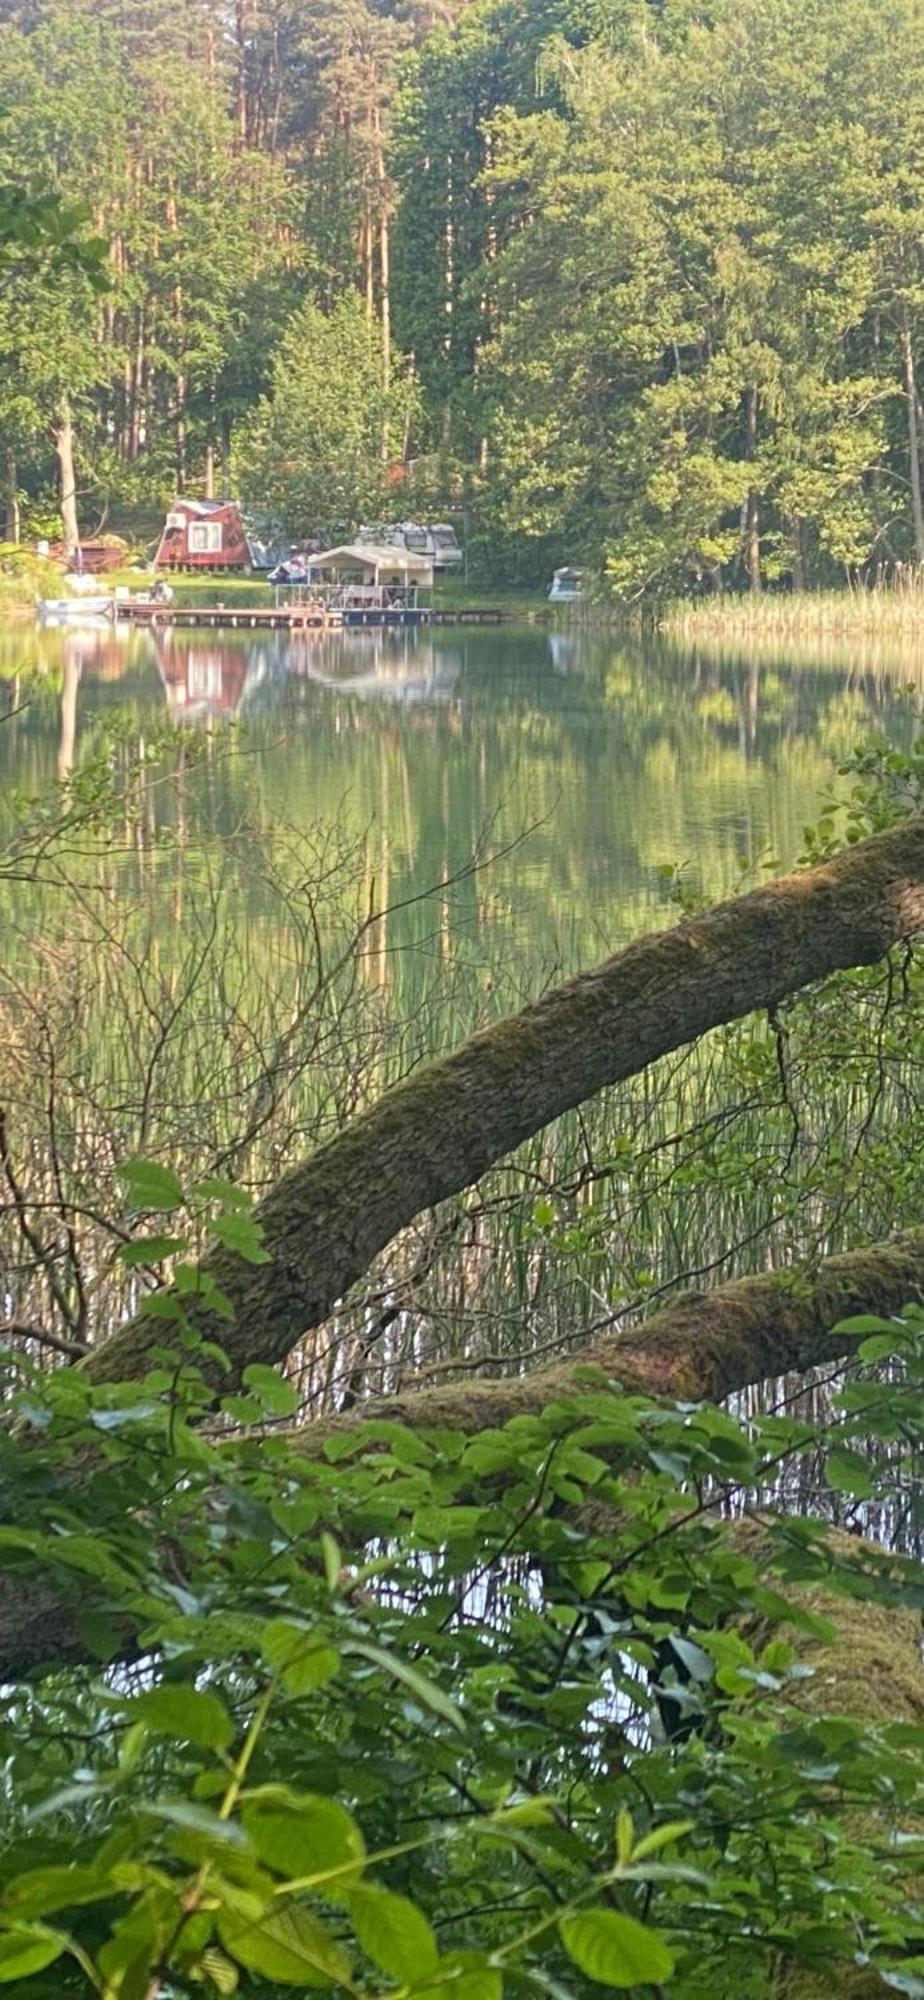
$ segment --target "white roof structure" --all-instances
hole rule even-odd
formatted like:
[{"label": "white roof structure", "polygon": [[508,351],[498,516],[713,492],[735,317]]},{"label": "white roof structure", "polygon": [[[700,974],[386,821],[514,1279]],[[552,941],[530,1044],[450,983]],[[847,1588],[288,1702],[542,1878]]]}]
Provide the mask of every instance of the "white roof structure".
[{"label": "white roof structure", "polygon": [[341,576],[358,575],[364,584],[415,583],[425,589],[433,586],[433,566],[431,556],[416,554],[402,547],[357,543],[336,547],[313,556],[305,567],[310,578],[326,570]]}]

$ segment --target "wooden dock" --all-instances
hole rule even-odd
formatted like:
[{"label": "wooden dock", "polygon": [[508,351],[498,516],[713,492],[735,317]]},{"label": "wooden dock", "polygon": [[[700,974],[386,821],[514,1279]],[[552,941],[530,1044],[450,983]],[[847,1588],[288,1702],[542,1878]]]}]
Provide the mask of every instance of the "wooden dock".
[{"label": "wooden dock", "polygon": [[331,613],[323,604],[310,602],[262,607],[220,604],[212,606],[188,606],[127,599],[114,602],[116,620],[153,628],[198,629],[268,630],[321,635],[344,628],[355,629],[422,628],[432,626],[496,626],[506,621],[509,615],[496,608],[433,609],[429,607],[354,607]]},{"label": "wooden dock", "polygon": [[339,617],[330,615],[323,605],[311,603],[262,607],[219,604],[214,606],[183,606],[126,599],[115,601],[115,616],[118,621],[153,627],[268,630],[325,632],[339,627]]}]

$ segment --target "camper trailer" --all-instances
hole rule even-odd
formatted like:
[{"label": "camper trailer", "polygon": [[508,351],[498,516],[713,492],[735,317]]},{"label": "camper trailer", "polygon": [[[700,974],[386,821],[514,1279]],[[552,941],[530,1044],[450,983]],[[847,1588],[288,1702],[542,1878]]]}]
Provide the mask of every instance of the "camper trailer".
[{"label": "camper trailer", "polygon": [[358,541],[380,547],[396,546],[413,555],[428,558],[435,572],[455,572],[462,568],[464,557],[453,527],[448,522],[429,525],[411,522],[368,525],[360,527]]}]

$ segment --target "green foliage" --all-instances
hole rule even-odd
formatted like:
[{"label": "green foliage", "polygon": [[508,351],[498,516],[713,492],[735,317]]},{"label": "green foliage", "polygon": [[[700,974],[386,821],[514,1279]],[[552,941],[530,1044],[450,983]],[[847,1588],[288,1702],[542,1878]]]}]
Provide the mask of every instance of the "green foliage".
[{"label": "green foliage", "polygon": [[[12,1689],[0,1735],[9,1807],[0,1874],[0,1982],[28,1981],[28,1993],[138,1995],[298,1988],[499,2000],[503,1991],[665,1990],[683,2000],[723,1984],[744,1996],[770,1995],[779,1963],[873,1966],[905,1991],[919,1922],[913,1875],[924,1813],[918,1724],[885,1684],[866,1717],[835,1666],[857,1617],[917,1618],[924,1599],[921,1566],[786,1514],[785,1493],[819,1457],[831,1485],[865,1508],[919,1512],[924,1400],[924,1314],[856,1323],[861,1359],[820,1419],[775,1413],[743,1422],[716,1408],[626,1396],[599,1374],[542,1413],[475,1435],[357,1420],[317,1449],[277,1424],[296,1399],[274,1370],[248,1368],[246,1431],[236,1393],[214,1395],[222,1357],[197,1343],[189,1309],[202,1294],[182,1265],[161,1303],[146,1379],[93,1386],[81,1369],[43,1373],[10,1351],[1,1359],[12,1424],[0,1444],[3,1566],[15,1589],[53,1588],[101,1669],[60,1671]],[[219,1241],[222,1221],[247,1214],[238,1190],[215,1182],[186,1191],[150,1162],[135,1159],[123,1172],[139,1206],[195,1216],[204,1200]],[[754,1512],[761,1527],[728,1535],[725,1516]]]},{"label": "green foliage", "polygon": [[381,334],[355,297],[344,297],[327,312],[309,300],[286,325],[274,358],[271,391],[242,429],[235,452],[235,479],[244,497],[268,506],[294,536],[318,535],[326,545],[382,511],[387,499],[387,459],[398,455],[412,400],[409,384],[401,373],[385,383]]},{"label": "green foliage", "polygon": [[[584,51],[573,19],[545,51],[531,105],[521,83],[481,112],[479,198],[488,209],[472,259],[463,251],[445,269],[474,313],[480,430],[488,437],[488,477],[477,499],[482,523],[508,551],[518,540],[547,560],[585,556],[620,599],[784,580],[800,586],[924,551],[921,526],[907,500],[918,448],[908,432],[908,370],[920,348],[916,210],[922,81],[914,7],[903,0],[872,10],[826,0],[807,29],[798,6],[729,3],[707,11],[620,9]],[[420,67],[427,95],[409,108],[410,135],[421,130],[407,184],[421,193],[440,155],[431,123],[438,117],[453,153],[458,116],[445,79]],[[436,401],[446,397],[446,352],[440,349],[426,378]],[[481,12],[482,29],[499,61],[502,19]],[[464,73],[466,31],[456,30],[452,78]],[[885,79],[900,47],[903,89],[897,99]]]},{"label": "green foliage", "polygon": [[471,563],[489,578],[538,581],[557,560],[584,560],[602,591],[629,605],[675,593],[874,580],[924,556],[917,379],[922,369],[921,141],[924,83],[916,0],[817,6],[807,27],[797,0],[719,0],[707,9],[645,0],[454,0],[437,16],[418,0],[396,11],[383,0],[259,0],[223,32],[205,6],[181,30],[169,0],[40,0],[13,8],[0,53],[0,223],[7,283],[0,318],[0,428],[10,493],[43,504],[50,486],[49,435],[66,392],[77,427],[81,492],[130,509],[147,535],[174,484],[236,480],[292,533],[338,534],[389,502],[384,459],[405,459],[410,511],[464,510]]},{"label": "green foliage", "polygon": [[26,188],[11,183],[0,185],[0,260],[11,261],[14,253],[23,253],[42,265],[46,279],[66,270],[76,271],[87,277],[96,291],[108,290],[109,280],[106,268],[108,245],[105,239],[86,234],[92,211],[85,202],[66,203],[47,193],[35,193]]}]

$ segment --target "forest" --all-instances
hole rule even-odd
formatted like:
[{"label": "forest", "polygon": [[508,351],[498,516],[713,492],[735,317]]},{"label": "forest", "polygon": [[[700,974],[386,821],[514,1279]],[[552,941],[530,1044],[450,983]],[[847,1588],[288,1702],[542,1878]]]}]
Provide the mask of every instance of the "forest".
[{"label": "forest", "polygon": [[25,252],[7,271],[0,314],[0,435],[8,541],[54,530],[57,491],[74,491],[86,532],[115,527],[144,543],[173,491],[234,491],[293,538],[346,532],[388,510],[453,517],[482,579],[534,583],[559,561],[585,564],[605,592],[632,605],[686,592],[876,581],[924,560],[920,409],[924,71],[917,0],[819,0],[809,20],[796,0],[383,0],[187,0],[2,0],[0,177],[87,205],[93,230],[110,245],[108,290],[77,269],[56,286]]}]

